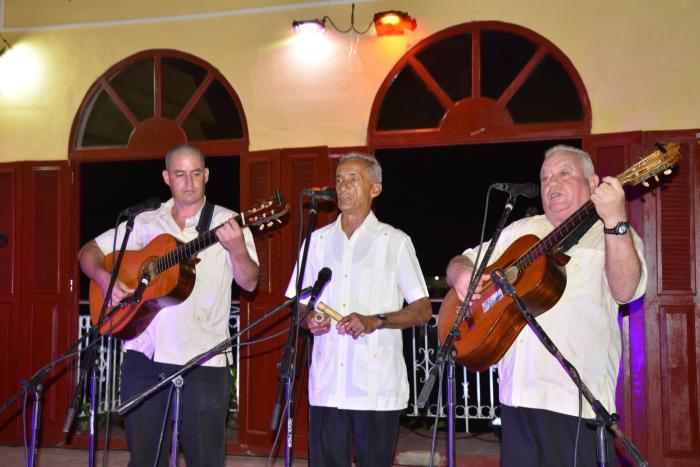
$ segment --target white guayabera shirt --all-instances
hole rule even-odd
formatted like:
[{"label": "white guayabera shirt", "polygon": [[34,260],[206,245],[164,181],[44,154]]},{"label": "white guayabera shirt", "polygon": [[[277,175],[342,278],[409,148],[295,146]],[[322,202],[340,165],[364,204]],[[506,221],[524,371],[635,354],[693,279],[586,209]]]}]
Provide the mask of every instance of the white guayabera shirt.
[{"label": "white guayabera shirt", "polygon": [[[539,323],[566,359],[576,367],[583,381],[595,397],[612,413],[615,409],[615,394],[621,354],[621,337],[617,319],[619,305],[611,295],[605,273],[605,243],[602,221],[597,221],[572,249],[566,252],[571,258],[566,266],[567,284],[563,294],[555,306],[536,318]],[[579,394],[576,387],[560,364],[545,348],[529,327],[525,326],[510,348],[498,364],[499,376],[499,396],[501,403],[509,406],[544,409],[578,417]],[[503,231],[491,259],[495,262],[510,244],[523,235],[532,234],[542,238],[555,228],[543,214],[522,219],[511,224]],[[633,299],[640,298],[646,289],[647,272],[642,241],[635,232],[631,231],[635,248],[642,264],[642,275]],[[586,418],[594,418],[595,414],[584,398],[582,415]],[[474,260],[477,248],[467,249],[464,254]]]},{"label": "white guayabera shirt", "polygon": [[[371,212],[349,240],[341,227],[341,216],[335,222],[312,233],[303,287],[312,285],[323,266],[332,269],[332,278],[318,299],[345,315],[353,312],[365,315],[394,312],[402,309],[405,299],[409,304],[429,294],[410,238],[403,232],[379,221]],[[406,368],[402,348],[402,331],[397,329],[380,329],[358,339],[338,334],[333,320],[330,332],[315,337],[309,381],[309,401],[311,405],[354,410],[400,410],[407,407],[409,392]],[[295,295],[296,273],[294,272],[286,293],[289,298]]]}]

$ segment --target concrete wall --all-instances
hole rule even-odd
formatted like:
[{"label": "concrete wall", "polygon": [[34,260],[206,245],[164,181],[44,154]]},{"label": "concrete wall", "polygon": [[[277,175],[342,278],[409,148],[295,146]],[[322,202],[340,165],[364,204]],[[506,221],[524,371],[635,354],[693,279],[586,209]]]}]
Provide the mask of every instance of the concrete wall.
[{"label": "concrete wall", "polygon": [[230,82],[241,99],[248,122],[251,150],[315,145],[346,146],[365,144],[371,104],[380,85],[395,62],[418,41],[450,26],[473,21],[494,20],[517,24],[535,31],[553,42],[570,58],[583,79],[592,104],[594,133],[693,128],[700,126],[700,0],[630,0],[577,2],[572,0],[491,0],[445,0],[361,1],[356,3],[356,27],[366,28],[375,12],[391,9],[405,10],[417,19],[418,28],[404,37],[376,37],[372,29],[367,35],[342,34],[328,28],[323,46],[310,53],[301,47],[291,29],[292,20],[329,16],[341,27],[349,25],[351,4],[345,1],[207,0],[194,2],[185,0],[125,0],[4,0],[0,33],[14,46],[0,58],[0,161],[67,159],[69,131],[79,105],[92,83],[110,66],[136,52],[156,48],[176,49],[198,56],[219,69]]}]

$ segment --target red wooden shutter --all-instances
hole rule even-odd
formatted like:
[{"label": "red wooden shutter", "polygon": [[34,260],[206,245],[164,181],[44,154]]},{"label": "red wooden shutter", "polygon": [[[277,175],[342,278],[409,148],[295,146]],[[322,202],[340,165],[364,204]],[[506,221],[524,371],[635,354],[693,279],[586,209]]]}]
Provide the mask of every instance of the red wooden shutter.
[{"label": "red wooden shutter", "polygon": [[[328,156],[325,148],[307,148],[274,151],[243,152],[241,159],[242,190],[241,197],[242,205],[270,195],[273,187],[279,187],[291,207],[288,221],[284,227],[256,243],[261,263],[259,287],[253,299],[241,300],[241,326],[245,326],[286,300],[284,294],[296,256],[298,235],[300,226],[299,213],[303,212],[299,202],[299,195],[302,189],[328,184]],[[255,339],[280,333],[279,337],[272,340],[241,349],[241,373],[239,441],[254,452],[267,453],[272,445],[272,431],[269,427],[278,386],[278,363],[287,338],[285,330],[289,328],[289,310],[285,310],[245,335],[244,339]],[[306,378],[302,377],[295,382],[295,423],[293,444],[297,455],[307,449],[307,423]],[[321,214],[317,225],[322,225],[328,221],[328,214]],[[284,432],[277,452],[284,453]],[[302,226],[306,228],[306,211]]]},{"label": "red wooden shutter", "polygon": [[[644,301],[640,299],[629,305],[621,307],[620,323],[622,338],[622,359],[618,381],[616,397],[617,413],[621,416],[620,427],[630,439],[642,449],[646,444],[645,428],[647,417],[644,405],[646,394],[646,378],[644,357],[645,353],[644,345],[645,319]],[[587,139],[585,146],[594,161],[596,172],[600,177],[617,175],[637,161],[641,153],[642,139],[642,132],[631,132],[611,134],[593,135]],[[643,221],[643,200],[650,195],[642,191],[640,187],[626,187],[629,220],[639,235],[644,238],[645,227]]]},{"label": "red wooden shutter", "polygon": [[[0,376],[0,403],[4,404],[20,389],[19,378],[27,378],[26,374],[20,374],[18,357],[19,351],[19,334],[20,302],[21,252],[22,238],[20,226],[21,220],[20,192],[21,188],[21,163],[11,163],[9,164],[0,164],[0,234],[5,235],[8,243],[0,247]],[[16,444],[21,442],[21,406],[18,402],[0,415],[0,444]]]},{"label": "red wooden shutter", "polygon": [[[0,288],[4,297],[0,302],[3,309],[3,331],[9,334],[3,355],[11,361],[5,361],[3,390],[8,399],[19,387],[19,378],[28,379],[32,374],[64,352],[77,336],[77,312],[71,312],[69,305],[72,291],[71,274],[74,259],[70,257],[71,193],[67,161],[16,164],[14,170],[0,172],[0,188],[3,192],[0,218],[10,223],[7,228],[12,232],[8,253],[1,252],[0,261],[9,266],[8,271],[0,274]],[[68,388],[72,386],[65,362],[45,377],[42,404],[41,439],[43,444],[58,444],[65,438],[61,431],[68,403]],[[21,430],[9,427],[2,433],[12,438],[11,429],[21,437]],[[21,414],[10,411],[9,416],[16,416],[15,423],[21,426]]]},{"label": "red wooden shutter", "polygon": [[681,162],[669,180],[651,194],[644,208],[645,222],[649,228],[646,237],[647,257],[653,260],[649,273],[649,284],[646,296],[646,368],[650,387],[647,408],[648,417],[647,432],[651,465],[668,466],[687,466],[700,464],[700,373],[698,369],[700,354],[700,305],[698,300],[697,279],[700,268],[698,261],[698,249],[700,238],[700,150],[696,136],[698,130],[691,131],[651,132],[644,134],[644,148],[647,153],[653,151],[655,142],[675,142],[681,145]]}]

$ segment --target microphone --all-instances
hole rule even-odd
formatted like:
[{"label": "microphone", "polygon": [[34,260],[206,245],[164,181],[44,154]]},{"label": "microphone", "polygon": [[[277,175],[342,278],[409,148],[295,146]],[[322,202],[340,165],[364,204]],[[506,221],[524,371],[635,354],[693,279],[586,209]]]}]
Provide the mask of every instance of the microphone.
[{"label": "microphone", "polygon": [[490,186],[499,191],[507,192],[511,198],[515,198],[521,195],[527,198],[533,198],[539,196],[539,189],[535,184],[531,183],[520,184],[508,183],[495,183]]},{"label": "microphone", "polygon": [[316,187],[311,187],[313,188],[303,190],[302,194],[306,196],[310,196],[313,198],[319,198],[323,200],[331,201],[335,200],[337,196],[336,192],[333,188],[327,187],[320,188]]},{"label": "microphone", "polygon": [[151,197],[144,202],[133,206],[123,210],[120,214],[120,216],[135,216],[143,212],[147,211],[151,211],[159,208],[162,202],[157,198]]},{"label": "microphone", "polygon": [[331,280],[332,273],[331,269],[325,266],[319,273],[316,281],[313,286],[311,290],[310,297],[307,307],[308,312],[313,311],[318,297],[327,283]]}]

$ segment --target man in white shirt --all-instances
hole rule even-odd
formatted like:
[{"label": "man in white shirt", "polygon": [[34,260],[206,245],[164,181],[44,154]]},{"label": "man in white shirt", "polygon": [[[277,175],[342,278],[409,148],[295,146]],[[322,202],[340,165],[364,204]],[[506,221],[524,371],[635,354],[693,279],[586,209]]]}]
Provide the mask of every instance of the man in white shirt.
[{"label": "man in white shirt", "polygon": [[[218,242],[199,253],[194,286],[190,295],[181,303],[161,309],[142,334],[123,342],[124,356],[121,373],[121,399],[125,401],[160,381],[159,374],[170,375],[193,357],[209,349],[229,336],[228,326],[232,279],[243,289],[251,291],[257,286],[258,270],[257,257],[250,229],[242,230],[234,218],[235,213],[220,206],[214,206],[209,229],[219,226],[216,232]],[[225,458],[225,427],[231,383],[226,355],[217,355],[184,375],[181,427],[181,443],[188,466],[223,466]],[[191,145],[179,145],[166,154],[163,178],[173,197],[157,209],[137,215],[127,246],[127,250],[141,250],[158,235],[166,233],[186,243],[198,236],[197,228],[205,201],[204,189],[209,175],[202,153]],[[129,466],[153,466],[163,419],[167,412],[168,387],[145,401],[125,416],[125,424],[131,457]],[[100,286],[104,295],[111,276],[103,267],[104,255],[111,252],[115,233],[113,228],[84,245],[78,256],[83,272]],[[111,304],[117,304],[135,290],[117,280],[111,296]],[[169,465],[167,435],[157,465]],[[121,244],[125,229],[123,223],[117,230],[117,244]]]},{"label": "man in white shirt", "polygon": [[[302,323],[315,335],[309,379],[309,465],[322,467],[351,466],[353,446],[358,467],[391,466],[401,411],[407,407],[409,392],[407,373],[402,350],[402,329],[427,322],[432,316],[426,285],[410,238],[403,232],[379,221],[371,211],[372,200],[382,192],[381,167],[375,158],[353,152],[342,158],[336,172],[336,186],[340,215],[334,223],[313,232],[302,287],[312,284],[322,268],[329,267],[334,275],[318,299],[345,316],[338,322],[333,322],[328,318],[319,323],[310,312]],[[295,296],[296,275],[292,275],[286,296]]]},{"label": "man in white shirt", "polygon": [[[565,291],[555,306],[536,319],[562,353],[578,370],[583,381],[610,413],[615,412],[615,391],[621,354],[621,339],[617,319],[619,306],[641,297],[645,290],[647,274],[641,239],[628,225],[624,190],[615,177],[604,177],[600,185],[588,154],[574,147],[556,146],[547,151],[540,173],[541,191],[544,214],[518,220],[504,229],[492,256],[493,262],[517,239],[526,234],[535,234],[542,239],[590,199],[600,218],[567,253],[571,258],[566,266],[567,282]],[[527,325],[499,363],[499,393],[501,404],[502,428],[501,461],[504,466],[539,466],[572,465],[579,421],[579,395],[576,387],[556,359],[549,353]],[[477,248],[473,248],[452,259],[447,270],[448,279],[460,298],[464,298],[471,275]],[[580,424],[580,436],[577,452],[577,465],[596,465],[595,427],[583,420]],[[610,465],[616,465],[614,445],[607,432]],[[584,399],[582,417],[591,420],[596,415]]]}]

